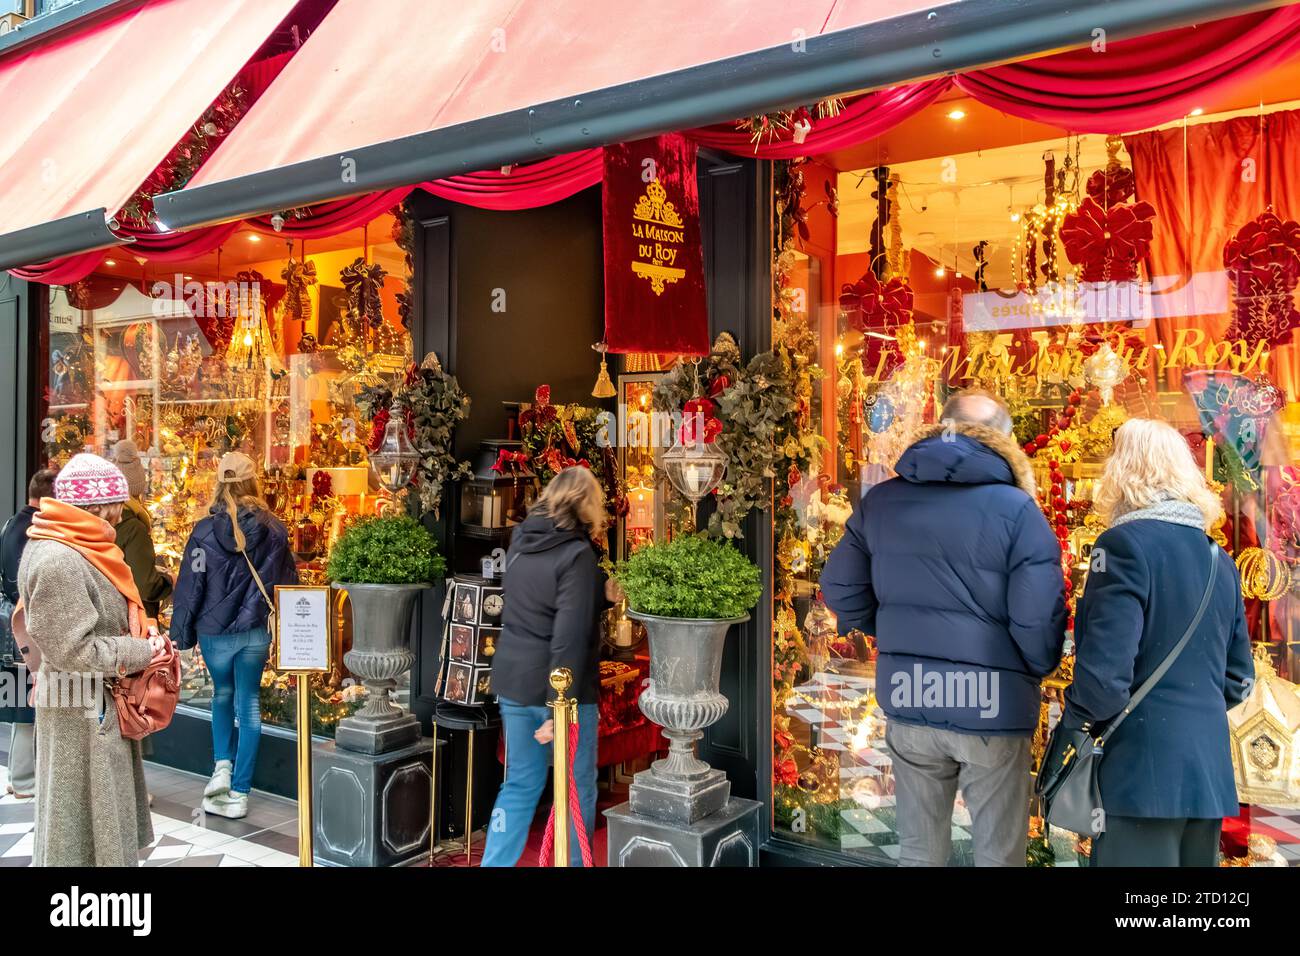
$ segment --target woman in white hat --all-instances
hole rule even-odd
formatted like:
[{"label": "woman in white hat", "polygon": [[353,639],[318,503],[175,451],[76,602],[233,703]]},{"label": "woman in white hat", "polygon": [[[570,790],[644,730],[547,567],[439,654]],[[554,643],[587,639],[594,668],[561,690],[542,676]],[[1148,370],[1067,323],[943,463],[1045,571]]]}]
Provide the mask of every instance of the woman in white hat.
[{"label": "woman in white hat", "polygon": [[130,571],[114,541],[114,528],[128,495],[127,480],[112,463],[91,454],[77,454],[54,479],[54,498],[41,498],[19,568],[20,609],[24,612],[27,637],[38,653],[36,701],[36,794],[34,864],[38,866],[136,866],[139,850],[153,841],[139,742],[123,738],[106,680],[141,672],[167,645],[150,627]]},{"label": "woman in white hat", "polygon": [[234,819],[246,817],[261,733],[260,686],[272,639],[266,627],[270,601],[275,585],[296,585],[299,579],[286,528],[270,511],[260,492],[253,460],[239,452],[224,454],[218,465],[216,490],[209,514],[197,523],[185,547],[173,597],[171,636],[182,651],[198,643],[213,682],[212,725],[215,770],[204,791],[203,811]]}]

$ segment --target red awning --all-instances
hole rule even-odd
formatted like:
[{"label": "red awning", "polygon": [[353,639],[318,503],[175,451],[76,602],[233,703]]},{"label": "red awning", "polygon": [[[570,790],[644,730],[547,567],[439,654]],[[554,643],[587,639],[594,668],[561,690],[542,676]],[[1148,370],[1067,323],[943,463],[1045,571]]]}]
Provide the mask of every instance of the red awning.
[{"label": "red awning", "polygon": [[[941,8],[947,4],[912,0],[735,0],[610,0],[601,4],[572,0],[389,0],[379,16],[372,0],[341,0],[272,86],[192,180],[193,188],[352,150],[723,59],[922,9]],[[347,178],[340,177],[340,195],[346,192]]]},{"label": "red awning", "polygon": [[[84,222],[86,232],[110,239],[103,222],[121,207],[294,7],[296,0],[157,0],[86,28],[0,56],[0,164],[5,176],[0,213],[0,245],[13,233],[73,217]],[[46,248],[28,261],[61,253]]]}]

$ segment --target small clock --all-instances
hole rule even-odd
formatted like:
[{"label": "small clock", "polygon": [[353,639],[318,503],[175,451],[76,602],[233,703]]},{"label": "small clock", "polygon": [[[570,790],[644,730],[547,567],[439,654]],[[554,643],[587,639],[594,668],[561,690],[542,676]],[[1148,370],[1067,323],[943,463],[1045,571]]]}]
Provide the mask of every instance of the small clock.
[{"label": "small clock", "polygon": [[491,617],[499,617],[503,611],[504,603],[502,596],[498,594],[489,594],[484,598],[483,609],[485,615]]}]

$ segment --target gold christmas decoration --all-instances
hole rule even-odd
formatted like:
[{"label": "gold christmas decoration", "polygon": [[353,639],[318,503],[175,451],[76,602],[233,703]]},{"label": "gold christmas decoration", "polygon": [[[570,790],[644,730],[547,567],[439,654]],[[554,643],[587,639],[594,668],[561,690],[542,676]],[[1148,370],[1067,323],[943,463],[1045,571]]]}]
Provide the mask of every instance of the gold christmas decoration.
[{"label": "gold christmas decoration", "polygon": [[1240,572],[1242,593],[1244,598],[1268,601],[1274,601],[1286,593],[1291,585],[1291,573],[1285,562],[1273,552],[1257,547],[1249,547],[1241,550],[1235,561]]},{"label": "gold christmas decoration", "polygon": [[600,367],[597,380],[591,393],[593,397],[604,399],[617,396],[617,390],[611,380],[608,370],[606,358],[607,348],[605,342],[593,344],[592,348],[600,354]]},{"label": "gold christmas decoration", "polygon": [[1228,712],[1232,759],[1239,798],[1242,802],[1281,808],[1300,808],[1300,756],[1296,749],[1296,733],[1300,726],[1300,687],[1278,676],[1269,656],[1267,644],[1259,644],[1254,653],[1256,680],[1249,697]]}]

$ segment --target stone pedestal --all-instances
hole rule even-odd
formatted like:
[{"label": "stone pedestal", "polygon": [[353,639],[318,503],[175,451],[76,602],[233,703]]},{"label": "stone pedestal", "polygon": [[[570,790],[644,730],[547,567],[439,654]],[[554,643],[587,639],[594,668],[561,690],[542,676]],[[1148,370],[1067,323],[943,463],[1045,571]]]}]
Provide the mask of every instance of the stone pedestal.
[{"label": "stone pedestal", "polygon": [[686,780],[661,777],[654,769],[636,773],[629,789],[629,805],[632,813],[655,818],[679,825],[689,825],[720,811],[730,801],[730,783],[722,771],[709,768],[696,779]]},{"label": "stone pedestal", "polygon": [[317,865],[379,867],[401,864],[428,853],[430,844],[433,741],[423,737],[413,744],[381,754],[360,753],[328,743],[314,749],[312,766],[314,858]]},{"label": "stone pedestal", "polygon": [[761,804],[755,801],[731,797],[719,811],[689,823],[678,823],[634,812],[629,802],[605,811],[608,827],[608,866],[614,867],[758,867]]}]

